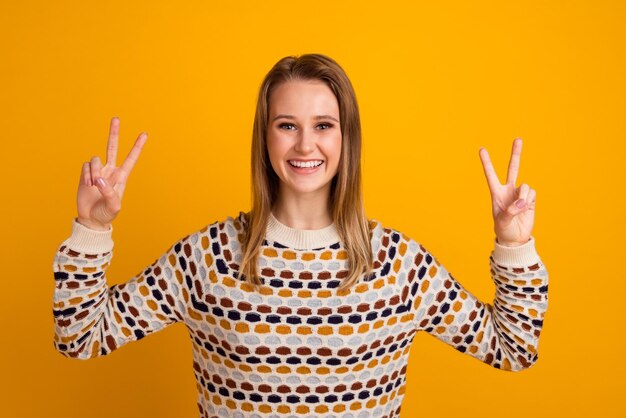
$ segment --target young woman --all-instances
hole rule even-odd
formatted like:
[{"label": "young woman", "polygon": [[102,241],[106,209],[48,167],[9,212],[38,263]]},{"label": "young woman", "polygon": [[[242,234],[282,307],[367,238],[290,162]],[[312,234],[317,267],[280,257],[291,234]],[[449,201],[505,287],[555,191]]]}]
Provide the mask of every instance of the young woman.
[{"label": "young woman", "polygon": [[253,210],[210,224],[177,242],[142,272],[123,284],[107,287],[105,272],[112,258],[111,223],[119,211],[126,182],[148,136],[141,134],[121,167],[116,166],[119,120],[112,118],[105,166],[96,156],[83,165],[78,190],[78,216],[74,219],[72,235],[59,246],[54,262],[55,289],[54,310],[56,325],[55,346],[65,356],[83,359],[104,355],[129,342],[138,340],[175,322],[184,322],[192,339],[199,412],[202,417],[398,417],[403,397],[410,344],[418,331],[425,331],[459,350],[501,370],[522,370],[536,363],[538,341],[547,304],[547,272],[535,250],[532,232],[536,192],[526,184],[516,187],[522,140],[514,141],[506,183],[501,185],[484,148],[479,151],[492,199],[496,239],[490,259],[491,275],[497,287],[493,305],[482,303],[460,285],[425,247],[403,234],[366,217],[362,202],[360,164],[361,132],[356,98],[347,76],[335,61],[319,54],[282,58],[267,74],[259,93],[252,140]]}]

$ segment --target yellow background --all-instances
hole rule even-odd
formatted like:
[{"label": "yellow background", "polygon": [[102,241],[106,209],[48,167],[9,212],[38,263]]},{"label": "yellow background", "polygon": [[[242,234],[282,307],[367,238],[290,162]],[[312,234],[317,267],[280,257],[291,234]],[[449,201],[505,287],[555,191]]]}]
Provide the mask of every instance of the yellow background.
[{"label": "yellow background", "polygon": [[490,199],[477,152],[481,145],[487,148],[503,181],[513,138],[525,139],[519,179],[537,189],[535,244],[550,273],[550,304],[540,344],[540,360],[532,369],[517,373],[501,372],[458,352],[423,333],[413,343],[403,417],[457,416],[470,417],[625,417],[625,330],[624,205],[626,12],[623,1],[449,2],[168,2],[156,1],[4,2],[0,9],[2,181],[2,266],[0,415],[8,417],[197,417],[190,342],[184,326],[178,324],[107,356],[86,362],[65,359],[53,349],[52,295],[53,291],[52,259],[58,244],[70,234],[81,164],[97,154],[104,159],[110,117],[121,117],[120,162],[142,129],[150,136],[125,192],[122,212],[114,224],[115,254],[108,275],[110,284],[121,282],[140,272],[176,240],[210,223],[250,208],[249,149],[255,99],[260,82],[273,63],[285,55],[320,52],[337,59],[354,83],[362,114],[364,182],[367,214],[421,242],[474,294],[490,302],[494,292],[487,265],[493,241]]}]

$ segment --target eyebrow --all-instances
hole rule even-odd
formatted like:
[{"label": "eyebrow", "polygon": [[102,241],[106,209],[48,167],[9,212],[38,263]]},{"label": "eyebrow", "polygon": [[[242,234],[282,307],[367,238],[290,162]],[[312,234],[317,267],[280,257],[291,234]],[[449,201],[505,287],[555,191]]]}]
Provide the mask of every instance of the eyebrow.
[{"label": "eyebrow", "polygon": [[[330,119],[335,121],[339,124],[339,120],[334,117],[330,115],[319,115],[312,117],[316,120],[326,119]],[[292,115],[280,114],[278,115],[271,120],[274,121],[280,118],[290,119],[292,120],[296,118]]]}]

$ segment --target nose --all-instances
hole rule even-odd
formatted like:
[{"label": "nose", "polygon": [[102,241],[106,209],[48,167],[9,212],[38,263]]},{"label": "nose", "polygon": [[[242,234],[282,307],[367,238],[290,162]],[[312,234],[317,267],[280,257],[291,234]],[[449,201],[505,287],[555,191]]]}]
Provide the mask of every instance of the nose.
[{"label": "nose", "polygon": [[295,147],[295,150],[300,153],[305,154],[309,153],[313,151],[315,147],[315,138],[314,133],[310,132],[310,130],[306,129],[300,129],[299,133]]}]

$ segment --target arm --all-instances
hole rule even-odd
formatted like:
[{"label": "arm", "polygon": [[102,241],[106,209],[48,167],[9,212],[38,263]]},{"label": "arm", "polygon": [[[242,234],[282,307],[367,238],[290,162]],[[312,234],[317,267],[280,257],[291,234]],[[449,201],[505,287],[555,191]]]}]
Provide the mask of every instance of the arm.
[{"label": "arm", "polygon": [[496,285],[496,295],[492,305],[481,302],[459,284],[433,256],[420,246],[413,263],[411,292],[417,330],[425,330],[458,350],[469,354],[495,367],[507,370],[519,370],[529,367],[536,362],[538,341],[547,305],[547,272],[534,248],[534,238],[530,235],[534,224],[536,191],[527,184],[516,185],[522,146],[522,140],[518,138],[513,141],[506,182],[501,184],[496,174],[486,149],[480,148],[479,153],[492,200],[492,212],[496,237],[495,248],[490,258],[491,277]]},{"label": "arm", "polygon": [[65,356],[83,359],[105,355],[129,342],[137,340],[170,324],[185,319],[187,294],[184,277],[188,277],[190,267],[179,254],[191,248],[187,236],[171,247],[148,267],[125,283],[108,287],[105,274],[112,257],[113,242],[111,238],[112,228],[106,231],[98,231],[88,228],[74,220],[72,235],[59,246],[54,258],[53,268],[55,283],[53,309],[55,325],[54,347]]},{"label": "arm", "polygon": [[533,237],[527,243],[517,247],[506,247],[496,243],[490,258],[490,273],[496,287],[496,294],[492,304],[485,304],[471,294],[426,250],[421,246],[414,258],[412,292],[415,296],[413,303],[415,327],[419,330],[423,330],[460,351],[470,355],[494,367],[505,370],[518,371],[532,366],[538,359],[538,342],[547,305],[548,277],[546,269],[536,252]]}]

